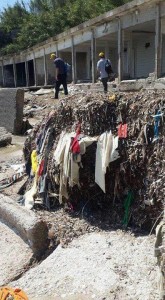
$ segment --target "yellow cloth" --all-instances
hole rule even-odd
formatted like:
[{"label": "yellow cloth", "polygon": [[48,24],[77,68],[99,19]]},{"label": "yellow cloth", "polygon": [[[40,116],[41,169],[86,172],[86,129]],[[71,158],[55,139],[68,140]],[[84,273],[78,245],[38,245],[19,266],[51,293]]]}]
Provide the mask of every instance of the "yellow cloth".
[{"label": "yellow cloth", "polygon": [[34,174],[36,174],[38,167],[38,166],[37,151],[35,150],[33,150],[31,154],[31,160],[32,170]]},{"label": "yellow cloth", "polygon": [[28,300],[28,298],[24,292],[20,289],[16,288],[18,289],[13,289],[9,287],[5,286],[7,287],[4,287],[0,288],[0,300],[7,300],[10,295],[11,297],[11,299],[16,300]]},{"label": "yellow cloth", "polygon": [[111,96],[109,96],[109,101],[112,102],[116,100],[116,95],[114,94]]}]

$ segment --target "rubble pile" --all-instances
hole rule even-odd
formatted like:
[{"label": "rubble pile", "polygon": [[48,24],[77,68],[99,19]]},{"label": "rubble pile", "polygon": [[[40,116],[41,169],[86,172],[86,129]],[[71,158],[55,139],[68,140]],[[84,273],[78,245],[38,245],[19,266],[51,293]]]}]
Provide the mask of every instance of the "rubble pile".
[{"label": "rubble pile", "polygon": [[[76,94],[60,100],[59,104],[56,109],[52,111],[39,123],[34,128],[26,140],[24,150],[26,168],[29,178],[23,201],[26,207],[31,208],[38,206],[51,210],[62,204],[71,214],[79,210],[82,216],[90,215],[92,211],[97,211],[98,216],[103,216],[107,223],[115,222],[126,227],[130,224],[150,230],[162,211],[164,190],[164,134],[164,122],[165,93],[154,91],[143,91],[136,93],[118,93],[110,95],[92,92]],[[106,141],[110,148],[106,148],[104,171],[99,166],[98,162],[100,153],[104,153],[103,149]],[[108,141],[112,141],[112,148]]]},{"label": "rubble pile", "polygon": [[[141,227],[144,223],[146,227],[151,228],[156,219],[162,215],[164,200],[164,189],[165,179],[164,175],[165,167],[165,159],[164,148],[165,142],[164,135],[165,131],[164,122],[165,100],[165,93],[161,91],[144,91],[137,93],[131,93],[130,96],[123,94],[119,105],[119,109],[122,115],[127,118],[127,122],[129,130],[129,137],[127,141],[127,145],[126,150],[131,172],[132,182],[131,184],[135,192],[136,197],[133,206],[132,220]],[[127,101],[125,101],[125,97],[127,97]]]}]

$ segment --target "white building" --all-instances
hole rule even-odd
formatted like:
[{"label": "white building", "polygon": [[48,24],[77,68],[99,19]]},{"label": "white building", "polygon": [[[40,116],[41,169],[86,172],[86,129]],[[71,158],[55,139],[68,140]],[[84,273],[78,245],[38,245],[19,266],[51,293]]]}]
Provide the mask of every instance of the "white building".
[{"label": "white building", "polygon": [[125,79],[133,79],[146,78],[153,72],[156,79],[165,76],[165,0],[135,0],[131,2],[108,12],[68,30],[16,55],[0,57],[0,85],[5,87],[36,86],[52,85],[54,82],[54,66],[50,58],[50,53],[55,52],[72,65],[72,76],[71,80],[75,83],[79,80],[92,82],[96,82],[96,65],[98,58],[98,53],[104,50],[106,57],[111,59],[115,71],[118,77],[119,82]]}]

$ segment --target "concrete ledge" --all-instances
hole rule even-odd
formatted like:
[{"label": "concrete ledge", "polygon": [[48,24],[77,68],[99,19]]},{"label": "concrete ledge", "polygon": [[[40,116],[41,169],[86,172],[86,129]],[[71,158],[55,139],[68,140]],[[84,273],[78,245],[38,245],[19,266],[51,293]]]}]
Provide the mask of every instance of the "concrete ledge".
[{"label": "concrete ledge", "polygon": [[144,86],[144,82],[146,81],[142,82],[141,82],[137,80],[123,80],[119,85],[119,91],[123,92],[130,91],[137,91],[141,90]]},{"label": "concrete ledge", "polygon": [[10,198],[1,194],[0,195],[0,220],[2,221],[16,232],[31,248],[35,256],[38,256],[42,254],[46,249],[48,245],[48,230],[46,222],[37,217],[33,211],[26,210],[24,207],[20,206],[14,201]]}]

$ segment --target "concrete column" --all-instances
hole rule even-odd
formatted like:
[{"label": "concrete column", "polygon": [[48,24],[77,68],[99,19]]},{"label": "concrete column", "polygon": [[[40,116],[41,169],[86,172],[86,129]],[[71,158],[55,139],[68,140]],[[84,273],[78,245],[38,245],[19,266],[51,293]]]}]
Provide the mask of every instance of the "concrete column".
[{"label": "concrete column", "polygon": [[59,56],[58,44],[56,44],[56,55]]},{"label": "concrete column", "polygon": [[123,67],[123,39],[122,34],[121,21],[119,18],[118,23],[118,77],[119,83],[122,79]]},{"label": "concrete column", "polygon": [[44,84],[46,87],[48,80],[47,67],[47,63],[46,59],[45,48],[44,50],[44,68],[45,80]]},{"label": "concrete column", "polygon": [[110,58],[109,55],[110,55],[109,50],[108,44],[105,48],[105,56],[106,58]]},{"label": "concrete column", "polygon": [[94,33],[94,30],[92,30],[91,41],[91,52],[92,68],[92,83],[95,83],[96,81],[96,41]]},{"label": "concrete column", "polygon": [[74,38],[72,35],[72,80],[75,85],[76,82],[76,78],[77,80],[76,75],[76,54],[74,42]]},{"label": "concrete column", "polygon": [[14,81],[14,86],[17,87],[17,77],[16,66],[14,58],[13,60],[13,67]]},{"label": "concrete column", "polygon": [[90,79],[91,79],[91,54],[90,49],[88,49],[87,54],[87,67],[86,65],[87,73],[87,78]]},{"label": "concrete column", "polygon": [[133,49],[133,45],[132,32],[129,32],[128,39],[128,49],[127,47],[128,55],[128,71],[130,78],[133,78],[134,76],[134,72],[133,67],[134,69],[134,64]]},{"label": "concrete column", "polygon": [[28,62],[26,59],[25,64],[25,69],[26,81],[26,85],[28,88],[29,84],[29,71],[28,66]]},{"label": "concrete column", "polygon": [[36,63],[35,52],[34,55],[33,60],[34,72],[34,76],[35,86],[37,86],[37,76]]},{"label": "concrete column", "polygon": [[5,86],[5,79],[4,72],[4,68],[3,59],[2,61],[2,75],[3,87]]},{"label": "concrete column", "polygon": [[160,4],[156,4],[156,12],[155,29],[155,74],[156,78],[159,78],[161,76],[161,72],[162,54],[162,46],[161,29],[161,23],[160,8]]}]

